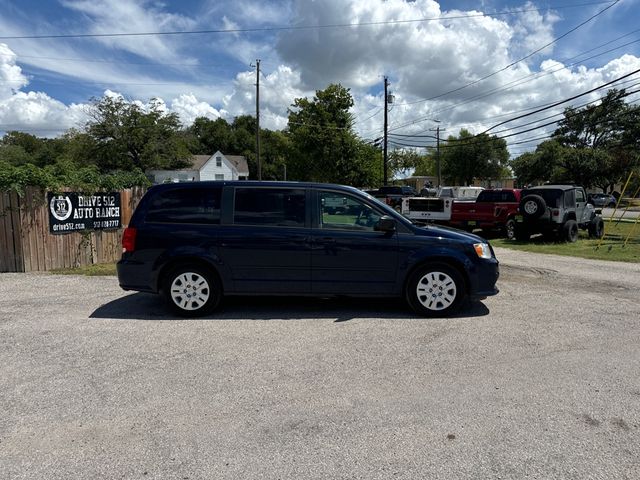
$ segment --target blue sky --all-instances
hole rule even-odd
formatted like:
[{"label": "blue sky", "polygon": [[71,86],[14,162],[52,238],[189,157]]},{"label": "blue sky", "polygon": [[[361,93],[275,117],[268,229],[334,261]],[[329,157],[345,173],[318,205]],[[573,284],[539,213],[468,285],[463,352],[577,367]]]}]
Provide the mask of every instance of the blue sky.
[{"label": "blue sky", "polygon": [[[533,106],[558,101],[617,78],[640,67],[640,0],[622,0],[616,3],[570,0],[538,2],[361,0],[280,0],[276,1],[222,0],[145,1],[141,0],[0,0],[0,131],[14,129],[50,136],[86,122],[87,104],[93,96],[120,95],[144,105],[153,97],[161,98],[188,126],[197,115],[232,120],[235,115],[255,113],[255,70],[249,65],[261,58],[261,88],[262,126],[275,129],[286,127],[287,109],[297,97],[308,96],[334,82],[350,87],[355,100],[354,113],[356,129],[363,138],[374,138],[382,134],[383,76],[388,76],[397,101],[390,113],[392,132],[399,134],[421,133],[434,126],[433,118],[450,134],[465,128],[477,132]],[[7,38],[40,35],[93,35],[200,30],[228,30],[220,33],[170,35],[63,38]],[[512,153],[532,148],[537,141],[518,143],[550,131],[548,127],[532,134],[510,137]],[[499,73],[493,74],[554,40],[609,6],[603,13],[545,49]],[[595,100],[604,93],[596,93],[574,102],[579,104]],[[352,27],[330,27],[326,25],[376,23]],[[304,27],[290,30],[267,30],[287,26]],[[249,32],[227,32],[239,29],[268,29]]]}]

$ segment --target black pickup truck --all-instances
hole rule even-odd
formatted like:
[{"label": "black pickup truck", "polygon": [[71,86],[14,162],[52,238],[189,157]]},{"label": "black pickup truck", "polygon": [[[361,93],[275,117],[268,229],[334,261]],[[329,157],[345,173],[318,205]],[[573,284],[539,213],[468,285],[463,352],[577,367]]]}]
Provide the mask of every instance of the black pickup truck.
[{"label": "black pickup truck", "polygon": [[417,196],[415,189],[410,186],[392,186],[388,185],[380,187],[377,191],[371,193],[374,197],[379,199],[396,210],[397,211],[401,211],[402,207],[402,202],[404,198]]}]

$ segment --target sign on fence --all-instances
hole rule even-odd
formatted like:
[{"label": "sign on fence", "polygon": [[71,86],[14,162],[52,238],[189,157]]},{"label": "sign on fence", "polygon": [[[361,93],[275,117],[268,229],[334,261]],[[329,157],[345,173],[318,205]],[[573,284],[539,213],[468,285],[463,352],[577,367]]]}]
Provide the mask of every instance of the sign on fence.
[{"label": "sign on fence", "polygon": [[49,231],[53,234],[61,234],[84,230],[117,229],[121,227],[121,200],[119,192],[90,194],[67,192],[56,194],[49,192],[47,196],[49,215]]}]

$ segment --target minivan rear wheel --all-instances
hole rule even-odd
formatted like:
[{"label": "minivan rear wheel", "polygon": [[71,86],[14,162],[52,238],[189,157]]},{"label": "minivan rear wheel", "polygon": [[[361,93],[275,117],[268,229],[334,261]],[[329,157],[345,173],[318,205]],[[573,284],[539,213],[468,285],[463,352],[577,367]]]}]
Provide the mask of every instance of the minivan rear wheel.
[{"label": "minivan rear wheel", "polygon": [[460,273],[454,268],[445,264],[432,264],[420,268],[413,273],[407,285],[406,295],[407,301],[416,313],[430,317],[439,316],[443,317],[451,314],[458,310],[466,294],[464,281]]},{"label": "minivan rear wheel", "polygon": [[165,276],[162,292],[171,309],[179,315],[186,317],[195,317],[208,314],[217,307],[221,299],[221,289],[217,278],[205,269],[191,265],[186,265],[174,269]]}]

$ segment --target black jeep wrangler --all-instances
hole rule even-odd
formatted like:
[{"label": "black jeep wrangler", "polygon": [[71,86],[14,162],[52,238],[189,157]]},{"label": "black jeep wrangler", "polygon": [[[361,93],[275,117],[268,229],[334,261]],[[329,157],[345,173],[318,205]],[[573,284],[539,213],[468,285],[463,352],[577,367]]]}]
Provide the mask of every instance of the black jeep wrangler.
[{"label": "black jeep wrangler", "polygon": [[601,238],[604,234],[604,224],[602,218],[591,203],[588,203],[585,191],[582,187],[571,185],[546,185],[522,190],[516,223],[515,238],[521,241],[528,240],[532,234],[541,233],[549,240],[559,240],[569,242],[575,242],[578,237],[578,228],[588,231],[591,238]]}]

